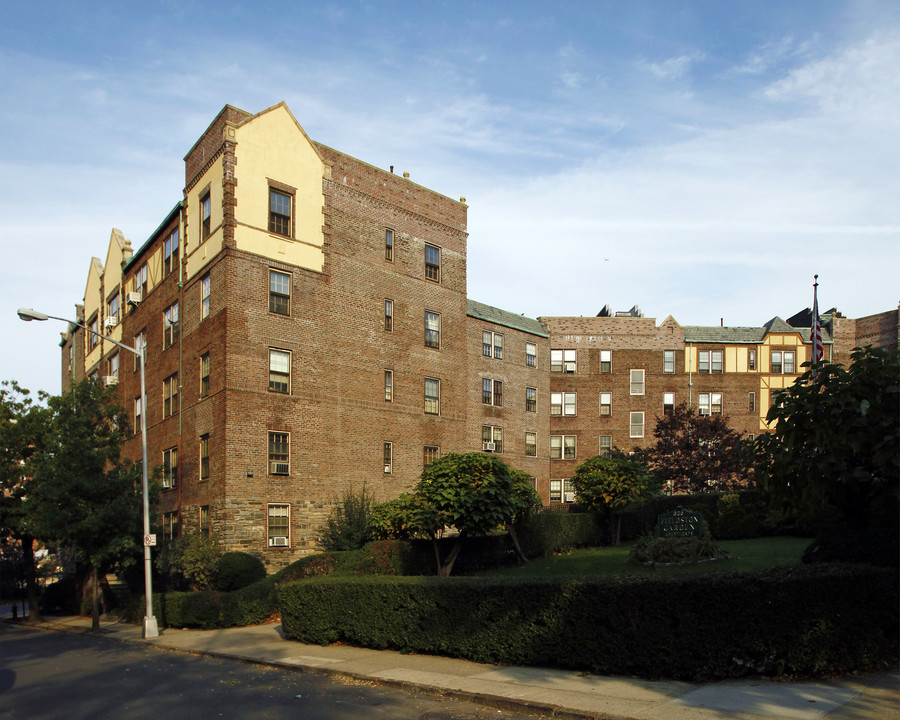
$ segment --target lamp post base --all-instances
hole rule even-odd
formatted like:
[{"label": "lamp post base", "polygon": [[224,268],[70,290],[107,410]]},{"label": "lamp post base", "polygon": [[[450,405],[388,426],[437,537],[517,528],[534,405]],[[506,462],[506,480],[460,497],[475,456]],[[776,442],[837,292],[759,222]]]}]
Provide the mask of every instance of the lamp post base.
[{"label": "lamp post base", "polygon": [[143,628],[142,637],[145,639],[158,637],[159,633],[157,621],[155,616],[143,617]]}]

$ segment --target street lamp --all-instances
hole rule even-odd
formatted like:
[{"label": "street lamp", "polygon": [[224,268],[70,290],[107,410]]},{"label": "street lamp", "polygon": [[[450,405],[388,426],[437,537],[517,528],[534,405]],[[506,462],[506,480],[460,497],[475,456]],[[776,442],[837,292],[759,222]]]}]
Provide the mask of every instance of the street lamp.
[{"label": "street lamp", "polygon": [[138,356],[140,364],[141,406],[142,469],[143,519],[143,536],[146,612],[143,621],[143,638],[159,637],[158,622],[153,614],[152,591],[151,553],[147,538],[150,534],[147,448],[145,370],[145,354],[143,345],[131,347],[93,330],[82,323],[55,316],[48,315],[31,309],[21,308],[16,312],[22,321],[45,321],[49,319],[59,320],[81,328]]}]

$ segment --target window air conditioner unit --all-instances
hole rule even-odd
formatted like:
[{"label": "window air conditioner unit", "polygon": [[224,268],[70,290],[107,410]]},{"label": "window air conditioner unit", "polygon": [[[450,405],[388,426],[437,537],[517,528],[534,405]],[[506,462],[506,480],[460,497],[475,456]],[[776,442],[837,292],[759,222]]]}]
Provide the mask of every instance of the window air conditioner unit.
[{"label": "window air conditioner unit", "polygon": [[276,462],[274,461],[270,463],[270,474],[277,475],[287,475],[289,472],[289,464],[284,462]]},{"label": "window air conditioner unit", "polygon": [[708,415],[710,414],[710,410],[705,408],[699,408],[698,413],[700,415]]},{"label": "window air conditioner unit", "polygon": [[107,331],[111,330],[117,326],[118,322],[118,318],[114,316],[110,316],[105,319],[104,326]]},{"label": "window air conditioner unit", "polygon": [[496,449],[496,444],[493,442],[483,442],[483,450],[487,452],[494,452]]},{"label": "window air conditioner unit", "polygon": [[118,381],[118,377],[113,375],[107,376],[102,376],[102,384],[105,386],[109,386],[116,385]]},{"label": "window air conditioner unit", "polygon": [[126,303],[131,306],[137,306],[141,302],[142,298],[140,292],[133,291],[126,293]]},{"label": "window air conditioner unit", "polygon": [[564,369],[566,373],[574,373],[576,368],[576,363],[572,362],[566,362],[564,366]]},{"label": "window air conditioner unit", "polygon": [[391,473],[392,467],[391,469],[391,465],[385,464],[384,468],[384,472],[387,473]]},{"label": "window air conditioner unit", "polygon": [[269,540],[269,545],[272,547],[287,547],[288,543],[288,538],[285,536],[278,536],[276,537],[271,537]]}]

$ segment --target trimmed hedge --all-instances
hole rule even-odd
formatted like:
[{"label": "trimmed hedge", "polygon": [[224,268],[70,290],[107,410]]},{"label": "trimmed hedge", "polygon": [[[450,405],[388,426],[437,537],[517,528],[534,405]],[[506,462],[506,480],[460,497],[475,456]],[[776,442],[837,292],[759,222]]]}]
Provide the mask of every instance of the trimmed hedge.
[{"label": "trimmed hedge", "polygon": [[223,554],[216,562],[212,577],[212,585],[216,590],[228,592],[246,587],[267,577],[265,567],[259,558],[244,552],[232,551]]},{"label": "trimmed hedge", "polygon": [[454,656],[479,662],[568,668],[598,673],[696,680],[758,675],[821,676],[884,666],[898,658],[898,575],[884,568],[823,565],[755,573],[713,574],[701,578],[680,576],[573,579],[501,578],[320,578],[287,584],[278,589],[282,626],[289,637],[321,645],[341,641],[365,647]]}]

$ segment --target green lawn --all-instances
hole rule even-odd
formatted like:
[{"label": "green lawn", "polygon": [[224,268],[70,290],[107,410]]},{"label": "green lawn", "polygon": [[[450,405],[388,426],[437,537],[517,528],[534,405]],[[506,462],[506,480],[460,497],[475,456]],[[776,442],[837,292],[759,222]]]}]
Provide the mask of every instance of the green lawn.
[{"label": "green lawn", "polygon": [[504,576],[537,576],[541,577],[564,576],[631,575],[688,573],[701,573],[722,571],[755,570],[799,564],[804,550],[812,540],[806,538],[784,537],[769,537],[744,540],[718,541],[717,546],[728,552],[729,558],[692,565],[657,567],[632,564],[627,561],[631,543],[624,543],[617,547],[589,548],[532,560],[527,566],[497,569],[481,574]]}]

